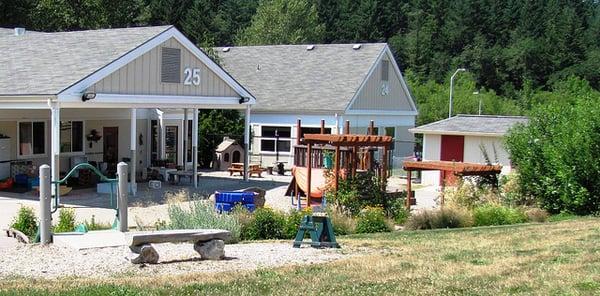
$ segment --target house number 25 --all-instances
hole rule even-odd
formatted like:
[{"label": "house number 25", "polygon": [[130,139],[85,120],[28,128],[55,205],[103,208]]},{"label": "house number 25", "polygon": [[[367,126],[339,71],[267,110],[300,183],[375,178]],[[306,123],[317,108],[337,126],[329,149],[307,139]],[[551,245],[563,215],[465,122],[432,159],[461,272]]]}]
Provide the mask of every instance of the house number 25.
[{"label": "house number 25", "polygon": [[189,68],[185,68],[184,71],[184,85],[192,85],[192,84],[197,86],[200,85],[200,69],[196,69],[196,68],[193,69]]}]

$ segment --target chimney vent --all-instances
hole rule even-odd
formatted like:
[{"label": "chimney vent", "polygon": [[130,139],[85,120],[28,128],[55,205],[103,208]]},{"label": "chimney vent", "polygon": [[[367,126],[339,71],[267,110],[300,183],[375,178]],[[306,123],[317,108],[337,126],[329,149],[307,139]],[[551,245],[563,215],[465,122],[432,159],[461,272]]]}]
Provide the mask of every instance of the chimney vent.
[{"label": "chimney vent", "polygon": [[21,36],[25,35],[26,29],[21,27],[15,27],[14,30],[14,35],[17,36]]}]

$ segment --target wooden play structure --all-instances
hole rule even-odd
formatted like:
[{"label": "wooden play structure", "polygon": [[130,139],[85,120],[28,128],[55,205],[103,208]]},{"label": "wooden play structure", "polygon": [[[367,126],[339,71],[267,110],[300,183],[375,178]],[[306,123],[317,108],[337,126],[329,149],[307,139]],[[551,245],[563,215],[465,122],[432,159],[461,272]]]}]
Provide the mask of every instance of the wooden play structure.
[{"label": "wooden play structure", "polygon": [[[294,197],[305,196],[304,206],[320,205],[326,190],[332,189],[337,192],[340,178],[353,177],[358,173],[367,172],[372,172],[384,180],[383,184],[386,184],[388,167],[389,151],[393,141],[392,136],[382,136],[374,135],[374,121],[370,122],[367,135],[349,134],[350,122],[346,120],[342,134],[325,134],[325,121],[321,120],[320,134],[302,134],[301,120],[297,120],[297,141],[294,147],[294,166],[292,170],[293,179],[288,188],[287,194]],[[331,170],[333,177],[328,179],[325,174],[326,170]],[[376,160],[376,153],[379,149],[379,161]],[[297,206],[302,207],[299,197]]]},{"label": "wooden play structure", "polygon": [[[442,192],[444,191],[444,187],[450,183],[454,182],[453,178],[467,176],[496,176],[501,173],[502,165],[493,165],[473,163],[446,161],[404,161],[403,168],[407,173],[407,190],[406,207],[410,210],[410,200],[413,198],[411,188],[411,179],[413,171],[440,171],[440,183],[442,187]],[[442,193],[440,201],[440,205],[444,206],[444,197]]]}]

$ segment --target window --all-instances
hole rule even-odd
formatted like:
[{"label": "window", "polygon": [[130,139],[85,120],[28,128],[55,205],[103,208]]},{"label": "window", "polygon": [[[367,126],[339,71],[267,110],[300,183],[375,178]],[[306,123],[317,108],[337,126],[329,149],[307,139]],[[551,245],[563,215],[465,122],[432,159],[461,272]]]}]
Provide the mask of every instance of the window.
[{"label": "window", "polygon": [[151,138],[150,142],[151,148],[151,163],[155,163],[160,157],[158,152],[160,127],[158,123],[158,120],[151,120]]},{"label": "window", "polygon": [[45,134],[45,122],[20,122],[18,126],[19,130],[18,132],[19,138],[19,146],[18,148],[20,156],[28,156],[41,155],[45,154],[45,141],[46,143]]},{"label": "window", "polygon": [[388,81],[389,77],[389,61],[385,60],[382,60],[381,67],[381,77],[382,81]]},{"label": "window", "polygon": [[229,154],[230,153],[225,153],[224,156],[224,162],[229,162],[229,157],[230,159]]},{"label": "window", "polygon": [[188,120],[188,124],[187,133],[188,133],[187,138],[187,157],[186,155],[187,162],[191,162],[193,161],[192,156],[192,144],[193,146],[192,139],[192,132],[193,122],[192,120]]},{"label": "window", "polygon": [[178,164],[178,126],[166,126],[165,133],[165,155],[168,162],[174,164]]},{"label": "window", "polygon": [[272,152],[291,153],[291,127],[262,126],[261,130],[262,134],[261,143],[261,152]]},{"label": "window", "polygon": [[234,163],[238,163],[241,162],[241,155],[240,151],[234,151],[233,154],[233,158],[232,162]]},{"label": "window", "polygon": [[83,130],[83,121],[60,121],[60,152],[62,153],[83,152],[84,139]]}]

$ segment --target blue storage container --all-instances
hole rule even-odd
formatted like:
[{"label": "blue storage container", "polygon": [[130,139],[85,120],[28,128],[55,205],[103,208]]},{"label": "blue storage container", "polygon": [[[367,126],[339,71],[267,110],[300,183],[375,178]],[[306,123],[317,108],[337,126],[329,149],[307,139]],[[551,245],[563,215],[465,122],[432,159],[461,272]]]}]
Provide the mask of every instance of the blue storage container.
[{"label": "blue storage container", "polygon": [[251,192],[216,192],[215,195],[215,202],[218,203],[228,203],[233,204],[237,203],[248,204],[253,204],[254,202],[254,197],[255,193]]},{"label": "blue storage container", "polygon": [[17,174],[15,177],[15,183],[22,186],[27,186],[28,184],[28,179],[29,179],[28,175],[24,174]]},{"label": "blue storage container", "polygon": [[244,204],[244,208],[245,206],[246,208],[249,212],[253,212],[255,209],[255,204]]},{"label": "blue storage container", "polygon": [[219,202],[215,203],[215,209],[219,212],[229,212],[233,209],[234,205],[235,204],[223,203],[217,203]]}]

